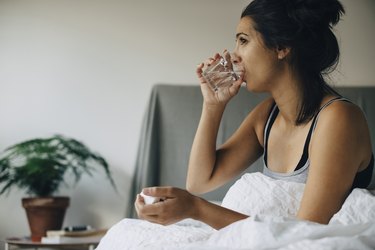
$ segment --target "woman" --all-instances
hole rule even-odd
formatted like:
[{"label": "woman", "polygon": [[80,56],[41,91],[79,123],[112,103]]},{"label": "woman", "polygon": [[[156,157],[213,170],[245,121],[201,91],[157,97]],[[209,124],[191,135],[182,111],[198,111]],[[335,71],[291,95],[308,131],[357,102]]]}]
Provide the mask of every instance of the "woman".
[{"label": "woman", "polygon": [[[191,194],[201,194],[217,188],[242,172],[256,160],[263,155],[265,165],[263,173],[273,178],[291,181],[306,183],[297,218],[322,223],[328,223],[332,216],[339,210],[352,189],[357,187],[364,188],[370,184],[374,162],[368,126],[362,111],[355,105],[340,96],[325,82],[324,75],[330,72],[338,62],[339,52],[337,40],[331,29],[339,20],[344,10],[342,5],[336,0],[255,0],[248,5],[243,12],[236,33],[236,46],[233,55],[232,62],[245,70],[239,80],[228,88],[216,91],[211,89],[202,75],[204,68],[220,59],[218,54],[198,66],[197,71],[204,100],[201,118],[192,147],[187,178],[187,191],[171,187],[159,187],[147,188],[142,191],[147,195],[168,198],[164,201],[150,205],[145,205],[143,197],[138,196],[135,204],[139,217],[159,224],[170,224],[185,218],[193,218],[204,222],[218,229],[248,216],[213,204]],[[222,115],[226,105],[238,92],[242,81],[246,83],[247,90],[257,92],[268,92],[271,96],[251,111],[237,130],[220,148],[216,149],[216,137]]]}]

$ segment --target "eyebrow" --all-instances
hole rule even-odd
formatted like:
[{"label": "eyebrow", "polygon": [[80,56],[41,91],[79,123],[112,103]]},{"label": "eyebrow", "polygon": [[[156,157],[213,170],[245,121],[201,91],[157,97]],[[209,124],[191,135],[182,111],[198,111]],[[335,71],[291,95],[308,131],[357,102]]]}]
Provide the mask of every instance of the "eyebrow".
[{"label": "eyebrow", "polygon": [[240,32],[236,34],[236,38],[237,38],[241,35],[244,35],[248,37],[249,35],[245,33],[241,32]]}]

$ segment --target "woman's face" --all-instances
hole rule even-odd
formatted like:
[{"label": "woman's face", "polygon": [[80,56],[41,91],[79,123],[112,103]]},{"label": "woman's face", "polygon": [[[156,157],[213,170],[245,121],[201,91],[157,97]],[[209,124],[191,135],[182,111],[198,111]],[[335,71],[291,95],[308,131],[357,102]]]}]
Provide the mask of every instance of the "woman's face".
[{"label": "woman's face", "polygon": [[234,63],[239,63],[244,69],[244,79],[248,90],[256,92],[270,91],[270,89],[281,70],[280,61],[276,49],[272,50],[267,48],[264,43],[261,34],[254,29],[253,22],[250,17],[243,17],[240,21],[237,27],[236,38],[236,47],[234,53]]}]

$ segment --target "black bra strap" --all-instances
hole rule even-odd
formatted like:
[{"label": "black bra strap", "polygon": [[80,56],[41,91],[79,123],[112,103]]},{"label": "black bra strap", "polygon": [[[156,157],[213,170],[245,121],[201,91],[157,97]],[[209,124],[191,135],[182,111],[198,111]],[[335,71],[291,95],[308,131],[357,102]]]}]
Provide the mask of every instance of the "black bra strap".
[{"label": "black bra strap", "polygon": [[271,128],[279,112],[279,110],[276,105],[276,103],[274,102],[270,110],[270,112],[269,117],[265,126],[264,137],[264,152],[263,156],[265,165],[267,166],[267,158],[268,140]]}]

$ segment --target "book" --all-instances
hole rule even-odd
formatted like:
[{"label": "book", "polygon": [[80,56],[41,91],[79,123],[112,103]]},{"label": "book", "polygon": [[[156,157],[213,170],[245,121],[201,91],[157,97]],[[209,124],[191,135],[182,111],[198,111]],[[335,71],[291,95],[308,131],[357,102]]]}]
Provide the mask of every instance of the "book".
[{"label": "book", "polygon": [[82,237],[99,235],[103,235],[106,233],[107,229],[97,229],[89,228],[91,229],[74,231],[64,230],[48,230],[46,233],[46,237],[64,236],[75,237]]},{"label": "book", "polygon": [[88,243],[86,244],[95,243],[99,243],[103,235],[96,235],[92,236],[78,237],[65,236],[59,235],[61,236],[50,236],[42,237],[41,242],[41,243],[46,244],[83,244]]}]

